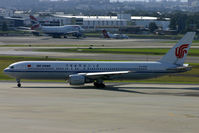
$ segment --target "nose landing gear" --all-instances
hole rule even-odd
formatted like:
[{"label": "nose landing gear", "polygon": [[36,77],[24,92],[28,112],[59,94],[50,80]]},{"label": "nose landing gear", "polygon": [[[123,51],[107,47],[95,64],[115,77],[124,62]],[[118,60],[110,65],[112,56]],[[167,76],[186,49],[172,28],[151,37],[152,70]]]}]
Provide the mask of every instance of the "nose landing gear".
[{"label": "nose landing gear", "polygon": [[21,88],[19,87],[21,87],[21,83],[19,79],[15,80],[17,81],[17,87]]}]

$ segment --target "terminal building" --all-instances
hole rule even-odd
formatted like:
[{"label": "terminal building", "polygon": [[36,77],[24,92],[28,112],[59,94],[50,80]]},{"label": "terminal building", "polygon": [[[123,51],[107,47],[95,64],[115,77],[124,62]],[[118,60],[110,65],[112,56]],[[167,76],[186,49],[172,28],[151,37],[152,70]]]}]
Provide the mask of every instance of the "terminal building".
[{"label": "terminal building", "polygon": [[162,20],[160,20],[156,17],[133,16],[132,16],[129,14],[119,14],[116,16],[76,16],[60,14],[55,14],[53,15],[48,16],[46,15],[41,15],[37,17],[42,24],[43,25],[53,26],[54,25],[79,25],[83,27],[86,31],[99,31],[103,29],[106,29],[110,31],[118,31],[121,29],[135,29],[135,27],[140,27],[138,28],[146,29],[148,28],[150,23],[153,22],[155,22],[158,27],[163,30],[168,30],[169,28],[170,20],[169,18],[165,18]]},{"label": "terminal building", "polygon": [[[66,15],[62,12],[58,12],[55,14],[50,13],[46,12],[41,12],[37,14],[34,14],[37,19],[39,20],[42,25],[47,26],[53,26],[74,25],[79,25],[83,27],[86,31],[91,32],[100,31],[104,29],[108,30],[109,31],[113,31],[117,32],[118,31],[122,31],[130,33],[137,33],[137,29],[148,29],[149,25],[151,22],[155,22],[159,29],[163,30],[167,30],[169,29],[170,19],[168,18],[158,19],[160,18],[154,17],[136,16],[132,16],[129,14],[119,14],[116,16],[80,16]],[[0,18],[0,25],[2,25],[2,22],[6,21],[10,28],[13,29],[16,27],[21,26],[30,26],[29,14],[21,11],[16,11],[12,14],[17,18],[5,17]]]},{"label": "terminal building", "polygon": [[6,24],[6,26],[8,29],[9,30],[15,30],[17,27],[24,26],[24,19],[18,18],[4,17],[0,16],[0,29],[2,29],[3,25]]}]

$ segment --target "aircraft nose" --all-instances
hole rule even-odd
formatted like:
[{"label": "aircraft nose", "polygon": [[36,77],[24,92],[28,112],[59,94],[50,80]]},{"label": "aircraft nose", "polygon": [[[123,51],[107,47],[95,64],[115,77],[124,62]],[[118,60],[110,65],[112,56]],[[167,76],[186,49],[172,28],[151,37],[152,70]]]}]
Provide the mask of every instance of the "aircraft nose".
[{"label": "aircraft nose", "polygon": [[9,72],[9,68],[5,68],[4,71],[5,74]]}]

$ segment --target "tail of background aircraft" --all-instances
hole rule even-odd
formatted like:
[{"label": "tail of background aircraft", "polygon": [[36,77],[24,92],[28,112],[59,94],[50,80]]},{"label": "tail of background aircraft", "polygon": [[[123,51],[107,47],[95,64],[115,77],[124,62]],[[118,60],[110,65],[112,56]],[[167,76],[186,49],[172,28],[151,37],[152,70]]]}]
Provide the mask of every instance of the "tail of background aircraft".
[{"label": "tail of background aircraft", "polygon": [[102,32],[104,36],[104,38],[110,38],[110,37],[107,31],[104,29]]},{"label": "tail of background aircraft", "polygon": [[164,56],[162,58],[160,61],[160,62],[174,64],[182,66],[183,65],[185,60],[188,53],[188,51],[190,48],[195,35],[195,32],[188,32],[173,48],[169,50],[169,52]]},{"label": "tail of background aircraft", "polygon": [[40,28],[41,25],[40,24],[38,20],[32,15],[29,16],[32,24],[31,29],[31,30],[35,30],[39,28]]}]

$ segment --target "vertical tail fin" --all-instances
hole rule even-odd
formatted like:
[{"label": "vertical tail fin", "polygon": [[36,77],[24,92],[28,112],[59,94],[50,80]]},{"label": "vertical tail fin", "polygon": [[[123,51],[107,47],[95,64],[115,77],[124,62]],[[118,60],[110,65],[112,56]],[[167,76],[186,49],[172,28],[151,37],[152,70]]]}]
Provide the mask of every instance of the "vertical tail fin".
[{"label": "vertical tail fin", "polygon": [[104,38],[110,38],[110,36],[109,36],[107,31],[104,29],[102,32],[104,36]]},{"label": "vertical tail fin", "polygon": [[40,28],[40,24],[38,20],[32,15],[28,16],[30,17],[31,23],[32,23],[31,30],[35,30],[39,28]]},{"label": "vertical tail fin", "polygon": [[195,35],[195,32],[188,32],[174,47],[170,49],[168,53],[164,56],[163,55],[162,59],[159,61],[162,62],[173,64],[180,65],[180,66],[183,65],[185,60],[188,53],[188,51],[190,48]]}]

